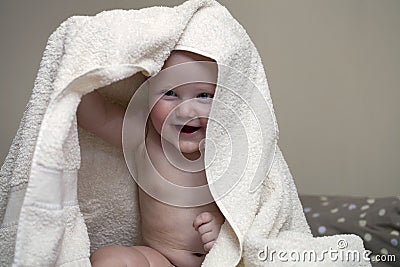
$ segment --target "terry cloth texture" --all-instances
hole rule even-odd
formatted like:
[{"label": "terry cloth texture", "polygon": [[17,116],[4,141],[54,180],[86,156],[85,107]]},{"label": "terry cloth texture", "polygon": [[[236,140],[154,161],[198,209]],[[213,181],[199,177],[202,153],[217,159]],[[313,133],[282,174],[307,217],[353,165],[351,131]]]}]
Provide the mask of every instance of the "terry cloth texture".
[{"label": "terry cloth texture", "polygon": [[[267,252],[274,250],[296,251],[313,250],[317,253],[337,248],[338,241],[345,240],[346,248],[360,253],[364,251],[361,239],[353,235],[312,238],[291,174],[277,144],[278,132],[270,94],[263,66],[256,48],[242,27],[223,6],[213,0],[192,0],[175,7],[154,7],[137,10],[116,10],[103,12],[95,16],[75,16],[62,23],[50,37],[42,60],[31,98],[0,174],[0,218],[2,222],[0,230],[0,266],[90,266],[89,253],[102,246],[113,244],[131,245],[140,244],[140,215],[138,210],[137,187],[129,173],[122,152],[77,127],[76,110],[82,96],[97,89],[107,98],[126,106],[134,91],[144,79],[144,75],[155,76],[173,49],[189,50],[215,59],[219,66],[218,81],[224,83],[225,87],[217,87],[214,99],[225,105],[213,103],[210,116],[216,119],[208,123],[207,136],[215,146],[206,145],[205,157],[207,177],[212,195],[226,219],[215,245],[205,259],[202,266],[268,266],[272,265],[337,266],[370,266],[366,261],[339,260],[331,261],[328,256],[321,262],[296,261],[265,257]],[[234,182],[228,185],[219,183],[227,172]],[[232,111],[241,121],[232,120]],[[237,142],[230,146],[230,137]],[[230,168],[232,163],[242,168]]]}]

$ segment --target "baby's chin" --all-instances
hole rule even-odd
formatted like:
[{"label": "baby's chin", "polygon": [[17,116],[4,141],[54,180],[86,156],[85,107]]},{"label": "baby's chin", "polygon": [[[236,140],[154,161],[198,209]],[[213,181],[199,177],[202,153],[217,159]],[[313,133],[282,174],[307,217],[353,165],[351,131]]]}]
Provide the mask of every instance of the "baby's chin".
[{"label": "baby's chin", "polygon": [[181,153],[188,159],[194,160],[198,159],[201,155],[202,153],[199,149],[199,143],[192,143],[192,142],[188,144],[186,141],[184,144],[180,143],[178,148]]},{"label": "baby's chin", "polygon": [[[200,157],[202,153],[199,149],[203,149],[204,145],[199,145],[204,143],[203,142],[195,140],[187,141],[189,140],[179,140],[181,141],[173,140],[168,140],[170,139],[163,137],[165,138],[161,138],[164,140],[163,145],[164,153],[182,154],[185,158],[192,160],[196,160]],[[171,149],[175,151],[173,151],[169,150]]]}]

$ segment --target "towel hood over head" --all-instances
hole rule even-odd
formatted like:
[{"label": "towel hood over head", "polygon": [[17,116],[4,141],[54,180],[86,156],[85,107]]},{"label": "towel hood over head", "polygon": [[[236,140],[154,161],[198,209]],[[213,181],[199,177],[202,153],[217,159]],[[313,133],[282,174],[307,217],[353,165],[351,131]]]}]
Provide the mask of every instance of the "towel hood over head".
[{"label": "towel hood over head", "polygon": [[[0,230],[0,266],[90,266],[89,253],[105,245],[118,244],[130,246],[140,244],[140,217],[137,198],[137,187],[126,165],[123,152],[78,127],[76,120],[76,110],[82,96],[97,89],[104,97],[127,107],[133,93],[148,76],[156,76],[173,50],[186,50],[214,59],[218,65],[218,81],[208,124],[205,151],[206,173],[212,195],[226,219],[214,247],[207,255],[202,266],[261,266],[276,263],[259,256],[266,246],[270,249],[300,250],[313,249],[320,251],[334,247],[338,240],[345,238],[349,248],[363,252],[362,240],[353,235],[313,238],[307,225],[291,174],[277,144],[278,130],[264,69],[257,50],[244,29],[221,4],[212,0],[191,0],[175,7],[154,7],[137,10],[108,10],[95,16],[74,16],[65,21],[49,38],[35,83],[32,95],[9,153],[0,171],[0,216],[2,223]],[[345,266],[369,266],[368,262],[348,262]],[[310,262],[303,262],[304,266],[310,266]]]}]

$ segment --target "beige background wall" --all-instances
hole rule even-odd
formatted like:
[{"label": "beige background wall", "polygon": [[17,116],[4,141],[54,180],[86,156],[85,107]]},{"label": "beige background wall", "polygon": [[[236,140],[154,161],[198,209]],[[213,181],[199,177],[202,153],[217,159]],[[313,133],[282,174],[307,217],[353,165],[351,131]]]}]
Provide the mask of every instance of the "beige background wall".
[{"label": "beige background wall", "polygon": [[[400,194],[400,108],[398,104],[400,97],[400,0],[305,0],[297,1],[279,0],[257,1],[225,0],[220,2],[224,4],[246,29],[258,48],[263,59],[270,85],[281,134],[280,144],[301,193],[325,194],[386,196]],[[28,1],[18,0],[1,0],[0,8],[0,162],[4,160],[28,100],[47,38],[63,20],[72,15],[94,14],[106,9],[120,8],[124,9],[166,4],[175,5],[183,1],[125,0],[113,1],[109,0],[65,1],[43,0]]]}]

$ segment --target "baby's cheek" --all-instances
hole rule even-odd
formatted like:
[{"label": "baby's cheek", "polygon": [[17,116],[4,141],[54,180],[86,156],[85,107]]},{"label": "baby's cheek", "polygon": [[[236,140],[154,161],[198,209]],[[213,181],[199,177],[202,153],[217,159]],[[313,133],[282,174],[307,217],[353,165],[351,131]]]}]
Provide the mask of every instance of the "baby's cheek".
[{"label": "baby's cheek", "polygon": [[170,112],[169,108],[165,105],[159,101],[153,108],[151,111],[150,116],[151,119],[154,127],[155,127],[157,131],[161,131],[163,124],[168,116]]},{"label": "baby's cheek", "polygon": [[196,107],[197,111],[197,112],[201,118],[208,118],[210,113],[211,108],[211,104],[206,103],[208,104],[203,104]]},{"label": "baby's cheek", "polygon": [[200,118],[200,123],[202,127],[206,128],[208,123],[208,117],[206,118],[202,117],[204,118]]}]

